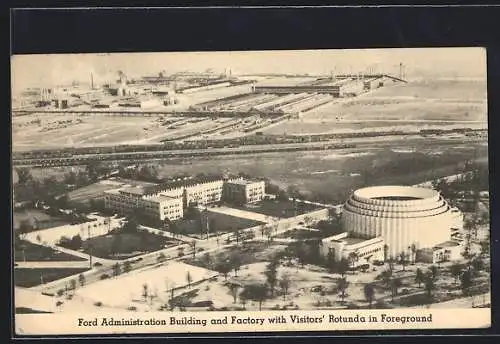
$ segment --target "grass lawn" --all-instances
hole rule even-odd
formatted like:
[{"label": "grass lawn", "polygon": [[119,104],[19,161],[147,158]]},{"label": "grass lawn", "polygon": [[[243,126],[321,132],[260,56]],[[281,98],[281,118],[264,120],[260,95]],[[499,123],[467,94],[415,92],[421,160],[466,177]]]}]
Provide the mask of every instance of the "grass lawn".
[{"label": "grass lawn", "polygon": [[218,263],[225,262],[229,260],[233,256],[237,255],[242,266],[259,262],[265,262],[269,261],[277,254],[284,251],[286,249],[287,245],[273,243],[269,244],[264,242],[245,242],[244,245],[238,246],[233,246],[217,252],[211,253],[203,253],[197,254],[195,259],[190,257],[183,260],[184,263],[201,267],[208,269],[217,270]]},{"label": "grass lawn", "polygon": [[[210,232],[231,232],[257,226],[263,224],[262,222],[215,212],[208,211],[203,213],[202,217],[203,219],[202,223],[206,223],[208,220]],[[195,219],[183,219],[176,222],[180,233],[185,235],[196,234],[200,234],[201,230],[200,225],[200,221]]]},{"label": "grass lawn", "polygon": [[36,209],[30,209],[26,210],[13,212],[13,228],[18,229],[21,221],[28,220],[34,228],[33,230],[43,229],[55,227],[65,225],[70,223],[70,222],[60,217],[52,216],[40,210]]},{"label": "grass lawn", "polygon": [[289,218],[319,209],[318,207],[310,204],[306,204],[299,202],[293,203],[295,202],[284,200],[264,200],[255,204],[249,204],[242,207],[241,209],[266,215],[274,217]]},{"label": "grass lawn", "polygon": [[156,251],[168,247],[174,246],[179,244],[178,240],[167,238],[144,231],[141,231],[136,233],[113,233],[101,236],[98,236],[84,241],[83,246],[84,251],[88,253],[90,247],[94,256],[108,259],[122,259]]},{"label": "grass lawn", "polygon": [[88,203],[92,199],[96,199],[103,198],[104,192],[110,190],[118,188],[119,186],[115,185],[102,183],[98,182],[72,191],[68,193],[68,197],[71,202],[83,203],[84,204]]},{"label": "grass lawn", "polygon": [[76,261],[84,261],[85,259],[65,253],[57,251],[45,246],[38,245],[25,241],[21,243],[24,245],[24,254],[19,244],[14,250],[14,257],[15,261]]},{"label": "grass lawn", "polygon": [[44,283],[50,282],[70,276],[79,274],[84,272],[89,269],[67,268],[46,269],[32,268],[34,269],[26,268],[16,268],[14,271],[14,280],[15,286],[24,287],[33,287],[41,284],[42,277]]}]

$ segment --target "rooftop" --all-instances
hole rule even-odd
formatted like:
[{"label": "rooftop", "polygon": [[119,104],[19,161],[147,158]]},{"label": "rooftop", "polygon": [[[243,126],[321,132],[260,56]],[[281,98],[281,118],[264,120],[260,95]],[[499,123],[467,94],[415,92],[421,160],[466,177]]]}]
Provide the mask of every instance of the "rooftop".
[{"label": "rooftop", "polygon": [[228,183],[240,185],[247,185],[260,182],[261,181],[255,180],[249,180],[243,179],[239,179],[237,180],[233,180],[228,182]]},{"label": "rooftop", "polygon": [[347,245],[353,245],[366,241],[371,240],[372,239],[359,238],[351,237],[347,237],[343,239],[340,241],[344,241]]},{"label": "rooftop", "polygon": [[119,190],[123,193],[127,193],[135,195],[140,196],[144,195],[146,192],[144,188],[140,186],[135,186],[137,187],[129,187]]},{"label": "rooftop", "polygon": [[377,186],[362,188],[355,191],[354,195],[359,198],[370,199],[377,199],[402,201],[406,200],[425,199],[434,197],[438,194],[437,191],[431,189],[407,186],[386,185],[388,186]]},{"label": "rooftop", "polygon": [[453,247],[461,245],[458,242],[454,241],[448,241],[441,243],[435,246],[435,248],[438,248]]},{"label": "rooftop", "polygon": [[189,177],[184,179],[168,181],[157,186],[151,188],[151,192],[157,192],[163,190],[175,189],[176,188],[194,186],[194,185],[224,180],[224,177],[221,175],[197,175],[199,176]]},{"label": "rooftop", "polygon": [[177,199],[175,197],[171,197],[166,195],[160,194],[147,199],[148,201],[157,202],[161,202],[171,200]]}]

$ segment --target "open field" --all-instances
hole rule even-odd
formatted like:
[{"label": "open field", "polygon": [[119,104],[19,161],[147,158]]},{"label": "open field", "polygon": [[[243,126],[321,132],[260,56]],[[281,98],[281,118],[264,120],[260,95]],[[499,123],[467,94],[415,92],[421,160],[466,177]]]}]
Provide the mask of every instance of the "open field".
[{"label": "open field", "polygon": [[[262,241],[247,241],[244,245],[228,247],[213,253],[199,254],[194,259],[190,257],[182,260],[187,264],[193,265],[208,269],[216,269],[218,263],[227,261],[236,255],[237,255],[240,261],[241,265],[246,265],[261,262],[270,261],[276,254],[281,253],[286,249],[286,245],[274,243],[273,242],[269,243]],[[206,258],[210,256],[210,260]]]},{"label": "open field", "polygon": [[120,178],[111,178],[106,180],[100,181],[95,183],[72,191],[68,193],[69,200],[73,202],[86,203],[92,199],[99,199],[103,198],[105,191],[112,190],[124,187],[135,186],[142,186],[144,187],[153,186],[157,184]]},{"label": "open field", "polygon": [[[202,171],[207,174],[236,173],[243,172],[253,176],[267,178],[286,189],[290,185],[296,185],[302,192],[315,194],[319,200],[344,201],[346,193],[351,189],[372,184],[398,183],[411,185],[432,179],[454,174],[462,168],[466,160],[476,157],[482,163],[487,163],[488,151],[487,142],[469,143],[464,139],[462,144],[444,137],[435,137],[410,136],[402,138],[367,139],[371,142],[371,147],[336,150],[329,150],[309,152],[296,152],[216,156],[208,158],[200,158],[172,159],[156,161],[160,178],[186,174],[194,175]],[[61,176],[71,168],[30,169],[35,177]]]},{"label": "open field", "polygon": [[46,213],[40,210],[34,209],[27,209],[25,210],[13,212],[13,228],[17,229],[22,221],[28,221],[32,225],[34,230],[43,229],[69,224],[69,221],[62,218],[53,216]]},{"label": "open field", "polygon": [[479,144],[450,145],[444,141],[430,138],[394,140],[387,148],[375,142],[372,148],[363,149],[329,150],[313,152],[303,152],[216,157],[208,159],[194,159],[172,160],[168,162],[160,162],[158,169],[161,177],[185,173],[194,174],[200,171],[207,173],[234,173],[243,172],[253,176],[268,178],[285,189],[290,185],[296,185],[301,192],[315,194],[319,200],[344,201],[349,190],[368,185],[398,184],[411,185],[432,179],[457,173],[467,159],[472,159],[476,153],[480,162],[487,163],[487,146]]},{"label": "open field", "polygon": [[211,278],[217,275],[216,272],[202,268],[178,262],[170,262],[160,267],[152,268],[139,271],[134,271],[118,277],[97,282],[77,289],[76,295],[86,300],[90,300],[94,302],[102,302],[103,306],[107,305],[117,307],[121,307],[125,309],[131,306],[135,306],[139,309],[148,309],[149,307],[143,296],[144,285],[147,285],[148,292],[155,296],[156,302],[166,303],[167,294],[165,289],[176,288],[181,288],[187,285],[187,274],[191,275],[191,284],[195,284],[203,280]]},{"label": "open field", "polygon": [[248,204],[242,207],[242,209],[252,212],[254,212],[272,217],[287,218],[293,217],[299,215],[316,210],[318,207],[310,204],[298,203],[294,204],[292,201],[274,200],[264,200],[254,204]]},{"label": "open field", "polygon": [[[24,241],[14,248],[14,260],[19,262],[24,261],[28,262],[31,261],[84,261],[85,259],[65,253],[57,251],[45,246],[39,245],[34,244],[26,241]],[[21,248],[23,246],[24,250]]]},{"label": "open field", "polygon": [[359,121],[355,120],[349,121],[335,121],[327,119],[317,121],[309,119],[306,114],[305,118],[297,120],[288,120],[263,130],[266,134],[285,135],[301,135],[331,133],[347,133],[370,132],[392,131],[393,130],[409,132],[410,131],[417,132],[421,130],[436,129],[446,129],[446,130],[467,128],[474,129],[486,129],[488,123],[484,122],[472,121],[468,122],[464,121],[460,122],[432,121],[408,121],[395,119],[394,121],[388,121],[384,120],[378,121]]},{"label": "open field", "polygon": [[486,81],[455,81],[435,80],[426,82],[415,82],[384,87],[351,99],[337,100],[332,103],[306,113],[302,119],[287,121],[262,131],[266,134],[294,134],[386,130],[416,130],[434,128],[487,128]]},{"label": "open field", "polygon": [[111,259],[123,259],[132,257],[147,253],[156,251],[161,249],[177,245],[181,242],[172,238],[167,238],[144,231],[141,231],[136,233],[116,233],[99,236],[94,237],[84,241],[82,246],[85,252],[92,252],[92,254],[100,258]]},{"label": "open field", "polygon": [[15,286],[25,287],[27,288],[36,286],[41,284],[41,282],[46,283],[77,274],[87,271],[89,269],[78,269],[74,268],[70,269],[59,268],[55,269],[41,269],[33,268],[35,269],[25,268],[16,268],[14,271],[14,282]]},{"label": "open field", "polygon": [[[158,142],[170,136],[177,136],[200,127],[207,127],[208,122],[201,122],[184,124],[177,129],[169,129],[170,125],[162,125],[161,116],[148,117],[130,116],[126,118],[102,115],[94,115],[90,116],[75,114],[32,114],[13,118],[12,134],[13,150],[24,150],[46,148],[56,148],[74,146],[111,145],[144,142]],[[180,122],[182,118],[164,115],[163,118],[170,121]],[[47,130],[54,123],[69,121],[72,122]],[[192,119],[197,121],[200,119]]]},{"label": "open field", "polygon": [[455,80],[445,79],[435,79],[433,80],[424,80],[412,82],[405,84],[400,84],[394,87],[384,87],[377,90],[376,96],[399,97],[410,97],[436,99],[452,99],[464,101],[482,101],[486,100],[487,90],[486,80],[460,79]]},{"label": "open field", "polygon": [[[206,221],[209,223],[211,232],[232,232],[256,226],[262,224],[262,222],[215,212],[209,210],[202,216],[206,216]],[[178,228],[180,233],[185,235],[194,234],[200,234],[200,222],[192,219],[183,219],[176,222]]]},{"label": "open field", "polygon": [[[30,172],[33,178],[34,179],[40,181],[46,178],[50,177],[54,177],[58,180],[64,180],[66,174],[72,171],[79,171],[84,169],[84,166],[76,167],[69,167],[63,166],[65,167],[61,167],[42,169],[31,169]],[[14,185],[18,182],[18,176],[15,168],[14,167],[12,177]]]},{"label": "open field", "polygon": [[120,183],[114,184],[108,183],[99,182],[74,190],[68,193],[68,197],[71,202],[86,203],[92,199],[98,199],[103,198],[105,191],[116,189],[124,185]]}]

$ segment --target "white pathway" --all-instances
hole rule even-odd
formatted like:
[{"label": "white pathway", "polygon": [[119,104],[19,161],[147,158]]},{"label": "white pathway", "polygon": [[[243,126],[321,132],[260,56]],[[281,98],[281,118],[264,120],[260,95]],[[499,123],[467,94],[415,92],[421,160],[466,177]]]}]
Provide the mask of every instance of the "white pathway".
[{"label": "white pathway", "polygon": [[45,269],[55,269],[59,268],[63,269],[76,268],[89,268],[89,261],[30,261],[26,262],[16,262],[16,268]]},{"label": "white pathway", "polygon": [[215,207],[209,208],[209,211],[237,217],[244,218],[256,221],[267,223],[278,220],[278,218],[273,217],[254,212],[237,209],[222,206],[220,207]]}]

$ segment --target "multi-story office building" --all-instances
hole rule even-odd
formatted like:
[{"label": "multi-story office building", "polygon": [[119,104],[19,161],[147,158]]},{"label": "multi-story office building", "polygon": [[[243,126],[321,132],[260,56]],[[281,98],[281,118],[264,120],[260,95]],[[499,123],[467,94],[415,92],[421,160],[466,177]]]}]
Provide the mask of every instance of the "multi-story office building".
[{"label": "multi-story office building", "polygon": [[241,199],[241,202],[246,203],[259,201],[263,199],[265,186],[263,181],[256,182],[248,181],[244,181],[241,177],[229,178],[225,179],[220,176],[200,176],[192,178],[187,178],[168,182],[164,184],[155,186],[154,188],[130,187],[105,192],[105,204],[106,208],[111,209],[123,214],[129,213],[135,209],[141,209],[144,213],[155,219],[162,220],[166,218],[173,220],[183,217],[185,207],[196,206],[204,206],[220,202],[223,198],[224,185],[230,185],[229,189],[233,191],[227,199],[233,201]]},{"label": "multi-story office building", "polygon": [[147,215],[152,218],[161,220],[162,221],[166,219],[172,220],[176,220],[183,217],[183,202],[182,198],[176,198],[160,194],[160,195],[144,198],[139,201],[139,208]]},{"label": "multi-story office building", "polygon": [[264,181],[254,181],[239,179],[237,180],[229,181],[225,183],[224,197],[228,200],[233,202],[237,204],[242,204],[259,202],[264,198],[265,192],[265,185]]},{"label": "multi-story office building", "polygon": [[183,215],[183,201],[181,197],[174,197],[161,193],[152,195],[147,193],[143,188],[135,187],[118,190],[110,190],[105,193],[105,207],[116,211],[123,214],[128,214],[139,208],[143,214],[153,219],[162,220],[162,221],[166,219],[173,220],[180,219]]},{"label": "multi-story office building", "polygon": [[221,201],[222,197],[224,181],[222,180],[209,180],[201,183],[191,184],[184,187],[184,193],[185,205],[188,206],[195,205],[200,206],[204,206],[210,204],[216,203]]}]

